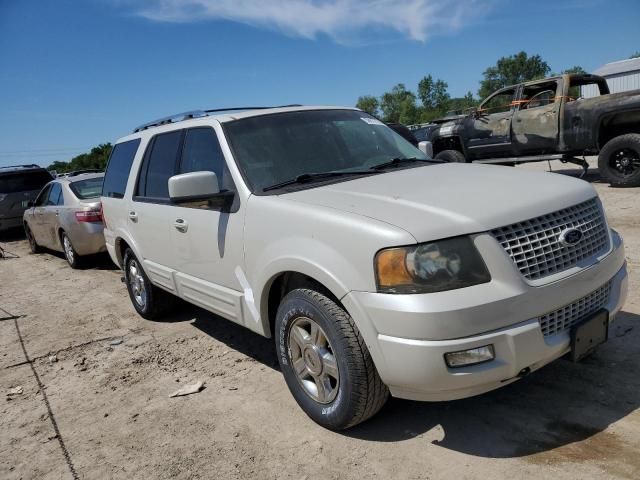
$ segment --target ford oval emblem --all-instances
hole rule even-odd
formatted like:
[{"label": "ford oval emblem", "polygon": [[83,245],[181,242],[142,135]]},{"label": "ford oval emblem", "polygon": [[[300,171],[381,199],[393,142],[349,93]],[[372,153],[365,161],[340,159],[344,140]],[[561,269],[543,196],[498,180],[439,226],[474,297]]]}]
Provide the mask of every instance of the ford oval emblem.
[{"label": "ford oval emblem", "polygon": [[575,246],[581,241],[583,237],[583,232],[575,228],[569,228],[564,230],[560,233],[559,240],[563,245],[568,246]]}]

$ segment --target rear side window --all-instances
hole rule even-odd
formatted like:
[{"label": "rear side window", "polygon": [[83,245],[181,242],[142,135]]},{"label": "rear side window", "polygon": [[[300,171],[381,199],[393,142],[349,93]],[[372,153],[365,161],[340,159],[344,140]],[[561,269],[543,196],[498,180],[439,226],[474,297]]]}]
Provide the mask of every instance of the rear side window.
[{"label": "rear side window", "polygon": [[52,206],[61,205],[64,203],[63,201],[61,185],[57,182],[53,182],[46,203],[47,206]]},{"label": "rear side window", "polygon": [[103,177],[98,177],[85,180],[77,181],[70,184],[70,188],[73,192],[76,197],[80,199],[89,199],[99,197],[101,193],[103,185]]},{"label": "rear side window", "polygon": [[104,179],[102,191],[102,195],[106,197],[119,198],[123,198],[126,188],[127,182],[132,164],[140,142],[140,138],[115,145],[110,157]]},{"label": "rear side window", "polygon": [[168,186],[168,179],[175,174],[183,133],[182,129],[168,133],[160,134],[155,137],[145,158],[142,164],[137,189],[137,195],[141,197],[157,199],[169,199]]},{"label": "rear side window", "polygon": [[39,190],[50,181],[52,180],[51,175],[44,170],[35,170],[37,171],[12,173],[8,174],[0,175],[0,193],[4,194]]}]

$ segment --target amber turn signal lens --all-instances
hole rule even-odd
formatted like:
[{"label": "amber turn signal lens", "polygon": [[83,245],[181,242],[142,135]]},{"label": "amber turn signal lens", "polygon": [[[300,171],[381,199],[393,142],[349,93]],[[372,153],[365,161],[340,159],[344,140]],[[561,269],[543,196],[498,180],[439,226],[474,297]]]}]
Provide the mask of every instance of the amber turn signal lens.
[{"label": "amber turn signal lens", "polygon": [[393,248],[380,251],[376,257],[376,270],[379,287],[387,287],[411,284],[414,282],[406,267],[406,259],[407,251],[403,248]]}]

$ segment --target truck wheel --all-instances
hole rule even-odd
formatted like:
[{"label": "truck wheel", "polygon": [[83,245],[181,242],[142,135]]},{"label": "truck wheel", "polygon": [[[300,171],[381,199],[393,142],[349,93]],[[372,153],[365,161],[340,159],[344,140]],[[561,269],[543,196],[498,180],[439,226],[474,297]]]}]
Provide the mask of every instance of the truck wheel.
[{"label": "truck wheel", "polygon": [[459,151],[455,150],[444,150],[435,155],[435,159],[444,161],[452,163],[466,163],[466,159],[463,153]]},{"label": "truck wheel", "polygon": [[611,186],[620,187],[635,187],[640,186],[640,134],[633,133],[621,135],[612,139],[607,142],[600,152],[598,160],[598,166],[601,177],[608,182]]},{"label": "truck wheel", "polygon": [[168,313],[175,304],[176,297],[169,293],[153,285],[149,280],[140,263],[131,249],[126,249],[124,257],[124,275],[128,291],[132,304],[139,315],[146,319],[155,320]]},{"label": "truck wheel", "polygon": [[364,421],[377,413],[385,403],[389,394],[387,387],[381,381],[362,336],[348,313],[328,297],[315,291],[306,289],[296,289],[286,295],[278,308],[274,333],[279,362],[286,382],[295,399],[304,412],[319,425],[334,430],[346,429]]}]

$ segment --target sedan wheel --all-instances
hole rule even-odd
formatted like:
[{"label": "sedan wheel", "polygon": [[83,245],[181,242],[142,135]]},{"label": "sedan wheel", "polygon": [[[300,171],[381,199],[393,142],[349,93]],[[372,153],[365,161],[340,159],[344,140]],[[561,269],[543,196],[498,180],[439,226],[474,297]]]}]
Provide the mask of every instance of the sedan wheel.
[{"label": "sedan wheel", "polygon": [[65,256],[67,261],[72,268],[78,268],[79,264],[79,258],[69,238],[66,233],[62,233],[62,243]]}]

